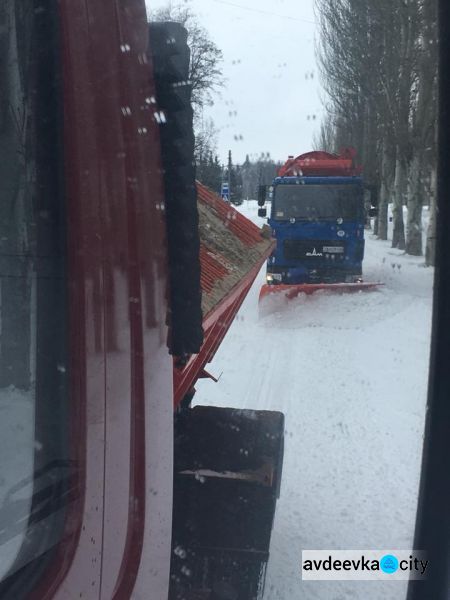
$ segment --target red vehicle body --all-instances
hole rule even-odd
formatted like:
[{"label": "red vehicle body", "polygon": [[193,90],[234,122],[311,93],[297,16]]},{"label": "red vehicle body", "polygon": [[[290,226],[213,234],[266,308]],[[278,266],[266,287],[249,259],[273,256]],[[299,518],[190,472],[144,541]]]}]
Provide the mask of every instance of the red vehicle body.
[{"label": "red vehicle body", "polygon": [[[144,0],[72,2],[40,2],[29,22],[20,6],[9,1],[5,10],[10,38],[8,46],[20,44],[18,23],[31,31],[29,44],[37,44],[30,66],[30,85],[36,85],[36,114],[43,113],[42,132],[60,143],[58,156],[53,146],[48,163],[37,137],[38,203],[51,199],[41,179],[56,178],[64,192],[65,268],[67,297],[67,322],[58,321],[64,330],[67,324],[67,363],[57,370],[68,374],[67,411],[64,415],[64,458],[43,465],[42,478],[51,477],[51,469],[68,469],[57,506],[60,517],[52,540],[46,540],[22,566],[0,583],[1,598],[42,600],[84,598],[88,600],[167,599],[171,577],[174,465],[174,410],[191,393],[198,378],[206,376],[205,367],[219,346],[251,284],[271,248],[270,240],[254,266],[203,318],[204,342],[199,353],[181,360],[169,353],[168,301],[169,269],[166,233],[166,203],[156,89],[148,49],[149,32]],[[199,188],[200,201],[213,208],[224,223],[233,211],[230,231],[249,250],[260,240],[258,229],[207,190]],[[34,545],[40,539],[31,522],[50,529],[54,526],[52,500],[48,498],[57,488],[37,483],[34,488],[27,535],[34,531]],[[217,261],[222,258],[201,245],[202,286],[205,292],[229,271]],[[49,120],[61,118],[54,130],[48,126],[49,89],[55,84],[52,68],[58,73],[59,101]],[[36,436],[46,424],[36,404]],[[190,498],[182,496],[177,500],[181,512]],[[14,96],[14,76],[7,92]],[[49,214],[42,210],[36,216],[45,220]],[[181,476],[180,490],[189,478]],[[38,296],[42,285],[38,274]]]},{"label": "red vehicle body", "polygon": [[[31,596],[35,598],[128,598],[133,594],[136,598],[165,597],[170,561],[170,541],[171,455],[162,443],[169,447],[172,415],[170,406],[162,408],[159,399],[173,397],[172,362],[166,347],[167,329],[165,323],[167,278],[163,218],[164,195],[161,174],[158,127],[150,112],[141,110],[142,98],[154,96],[150,65],[145,61],[148,33],[144,3],[132,0],[121,4],[100,2],[60,4],[61,41],[64,101],[64,140],[68,233],[68,251],[70,336],[71,408],[71,459],[81,466],[73,481],[74,502],[69,505],[64,536],[57,554]],[[139,137],[134,133],[145,123],[149,133]],[[138,566],[152,564],[151,575]],[[112,327],[121,341],[110,339]],[[120,51],[129,43],[131,52]],[[124,114],[119,108],[130,107]]]},{"label": "red vehicle body", "polygon": [[278,177],[295,176],[299,175],[310,176],[355,176],[360,175],[362,171],[362,167],[355,165],[356,151],[352,148],[345,148],[341,150],[339,155],[332,154],[324,151],[313,151],[300,155],[295,158],[291,155],[284,165],[278,170]]}]

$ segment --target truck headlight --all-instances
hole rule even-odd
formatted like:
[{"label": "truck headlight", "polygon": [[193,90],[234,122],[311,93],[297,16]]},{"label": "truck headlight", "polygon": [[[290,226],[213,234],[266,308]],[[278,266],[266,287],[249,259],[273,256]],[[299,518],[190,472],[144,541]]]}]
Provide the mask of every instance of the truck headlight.
[{"label": "truck headlight", "polygon": [[266,276],[266,280],[268,284],[275,282],[281,282],[282,280],[282,274],[280,273],[268,273]]}]

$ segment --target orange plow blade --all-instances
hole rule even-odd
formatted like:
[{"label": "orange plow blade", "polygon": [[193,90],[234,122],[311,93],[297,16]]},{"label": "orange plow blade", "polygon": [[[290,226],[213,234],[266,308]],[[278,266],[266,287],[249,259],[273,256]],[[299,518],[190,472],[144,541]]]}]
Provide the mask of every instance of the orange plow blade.
[{"label": "orange plow blade", "polygon": [[259,301],[268,296],[273,295],[281,295],[288,299],[294,298],[303,293],[309,295],[321,290],[327,290],[336,293],[350,293],[373,290],[385,284],[379,282],[360,282],[356,283],[336,283],[298,284],[290,285],[286,284],[270,285],[266,284],[262,286],[259,296]]}]

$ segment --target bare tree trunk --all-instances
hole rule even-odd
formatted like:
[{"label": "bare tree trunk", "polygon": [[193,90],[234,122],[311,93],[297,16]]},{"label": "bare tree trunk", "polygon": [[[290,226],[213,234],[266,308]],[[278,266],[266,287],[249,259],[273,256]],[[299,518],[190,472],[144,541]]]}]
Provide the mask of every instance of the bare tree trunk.
[{"label": "bare tree trunk", "polygon": [[405,249],[405,231],[403,215],[403,205],[405,196],[406,178],[405,165],[402,160],[397,159],[396,162],[394,186],[393,219],[393,229],[392,248]]},{"label": "bare tree trunk", "polygon": [[385,144],[383,144],[381,170],[381,182],[379,203],[378,210],[378,227],[377,234],[379,239],[384,240],[388,240],[388,212],[389,190],[388,185],[389,175],[388,171],[389,167],[389,158],[386,149]]},{"label": "bare tree trunk", "polygon": [[388,191],[385,184],[382,183],[380,194],[379,208],[378,213],[378,228],[377,233],[378,239],[383,240],[388,240]]},{"label": "bare tree trunk", "polygon": [[407,226],[406,252],[411,255],[418,256],[422,256],[422,196],[423,188],[421,174],[421,159],[417,152],[409,166],[408,191],[408,196],[407,205],[408,209]]},{"label": "bare tree trunk", "polygon": [[434,166],[431,173],[430,194],[430,205],[429,222],[426,237],[425,264],[429,266],[435,266],[435,257],[436,235],[436,189],[437,185],[436,167]]}]

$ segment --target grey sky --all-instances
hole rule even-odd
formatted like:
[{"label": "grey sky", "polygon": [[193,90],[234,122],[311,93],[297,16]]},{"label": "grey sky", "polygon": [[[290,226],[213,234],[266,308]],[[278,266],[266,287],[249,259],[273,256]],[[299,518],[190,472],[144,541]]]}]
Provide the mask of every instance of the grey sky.
[{"label": "grey sky", "polygon": [[[218,151],[221,162],[226,160],[228,149],[232,150],[233,162],[241,163],[247,154],[254,158],[267,151],[275,160],[285,160],[289,154],[299,154],[312,149],[312,137],[319,127],[322,111],[319,95],[319,78],[314,52],[315,20],[313,8],[314,0],[221,0],[187,0],[179,3],[191,7],[224,55],[223,70],[226,81],[225,87],[215,99],[215,105],[205,111],[205,117],[211,116],[219,130]],[[167,0],[147,0],[148,8],[158,8],[168,4]]]}]

